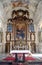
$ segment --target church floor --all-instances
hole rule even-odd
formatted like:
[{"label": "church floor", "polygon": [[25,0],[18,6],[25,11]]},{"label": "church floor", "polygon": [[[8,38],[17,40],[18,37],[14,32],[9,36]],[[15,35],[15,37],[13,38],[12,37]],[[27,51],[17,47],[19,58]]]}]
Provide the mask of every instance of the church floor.
[{"label": "church floor", "polygon": [[7,57],[8,53],[0,53],[0,60],[1,60],[6,57]]}]

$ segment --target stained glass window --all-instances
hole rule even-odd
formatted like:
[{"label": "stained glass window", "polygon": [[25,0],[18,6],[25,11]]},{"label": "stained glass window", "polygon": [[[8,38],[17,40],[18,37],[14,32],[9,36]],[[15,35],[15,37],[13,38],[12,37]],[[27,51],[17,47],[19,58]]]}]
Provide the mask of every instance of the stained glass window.
[{"label": "stained glass window", "polygon": [[34,26],[32,22],[29,26],[29,30],[30,32],[34,32]]},{"label": "stained glass window", "polygon": [[7,26],[7,30],[8,32],[12,32],[12,24],[9,23]]}]

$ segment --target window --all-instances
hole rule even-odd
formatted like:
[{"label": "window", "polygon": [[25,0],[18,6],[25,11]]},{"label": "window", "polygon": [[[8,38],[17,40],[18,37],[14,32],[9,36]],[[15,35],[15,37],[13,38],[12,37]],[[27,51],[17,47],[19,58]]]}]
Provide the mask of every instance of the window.
[{"label": "window", "polygon": [[7,26],[7,30],[8,32],[12,32],[12,24],[9,23]]},{"label": "window", "polygon": [[29,30],[30,32],[34,32],[34,26],[32,22],[29,26]]}]

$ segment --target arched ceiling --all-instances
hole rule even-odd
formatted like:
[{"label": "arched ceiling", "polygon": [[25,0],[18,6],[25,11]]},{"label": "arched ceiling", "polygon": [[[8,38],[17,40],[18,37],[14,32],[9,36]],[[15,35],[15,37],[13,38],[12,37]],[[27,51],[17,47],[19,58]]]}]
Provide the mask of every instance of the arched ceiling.
[{"label": "arched ceiling", "polygon": [[[11,13],[11,9],[12,9],[12,2],[19,1],[26,3],[29,8],[29,14],[31,15],[29,17],[32,18],[34,20],[34,23],[38,23],[38,20],[40,20],[40,19],[38,19],[39,17],[38,14],[40,14],[41,17],[42,14],[41,15],[39,9],[42,6],[42,4],[40,6],[41,0],[0,0],[0,11],[1,13],[0,13],[1,19],[3,19],[5,23],[9,17],[11,17],[11,14],[10,13]],[[37,19],[35,20],[35,19]],[[42,10],[41,10],[42,11]],[[37,18],[38,17],[38,18]],[[42,17],[41,18],[42,18]]]}]

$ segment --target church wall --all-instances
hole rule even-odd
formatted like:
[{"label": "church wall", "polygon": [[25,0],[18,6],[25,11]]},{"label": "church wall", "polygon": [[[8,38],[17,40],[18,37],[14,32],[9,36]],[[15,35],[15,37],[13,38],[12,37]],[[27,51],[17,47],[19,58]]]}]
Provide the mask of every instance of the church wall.
[{"label": "church wall", "polygon": [[35,32],[35,40],[36,48],[36,52],[39,52],[39,47],[38,36],[38,28],[36,24],[34,24]]},{"label": "church wall", "polygon": [[2,47],[3,47],[1,42],[0,47],[0,53],[2,53]]},{"label": "church wall", "polygon": [[[42,53],[42,41],[39,41],[39,39],[42,40],[42,39],[39,35],[39,31],[40,32],[42,33],[42,28],[41,30],[42,26],[42,1],[40,1],[36,11],[35,13],[34,20],[35,26],[36,38],[36,49],[38,53]],[[42,34],[41,35],[42,37]]]},{"label": "church wall", "polygon": [[34,24],[35,32],[35,38],[36,50],[37,53],[42,53],[42,42],[39,42],[39,33],[38,35],[39,31],[39,28],[38,30],[39,26],[36,24]]},{"label": "church wall", "polygon": [[2,43],[0,43],[0,53],[5,52],[5,48],[6,40],[6,35],[7,25],[6,24],[2,25],[2,27],[3,28],[2,31],[3,31],[2,38]]}]

